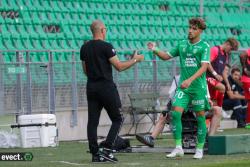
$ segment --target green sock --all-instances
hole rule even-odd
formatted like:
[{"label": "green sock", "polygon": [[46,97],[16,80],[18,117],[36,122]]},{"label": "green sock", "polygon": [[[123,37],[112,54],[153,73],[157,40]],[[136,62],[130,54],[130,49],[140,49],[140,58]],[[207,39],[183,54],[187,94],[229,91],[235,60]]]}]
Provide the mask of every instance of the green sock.
[{"label": "green sock", "polygon": [[172,121],[172,129],[176,145],[177,146],[182,146],[182,124],[181,119],[182,113],[177,111],[171,111]]},{"label": "green sock", "polygon": [[206,137],[207,130],[206,125],[206,123],[205,116],[197,116],[198,129],[198,133],[197,137],[198,139],[197,147],[195,148],[202,149],[203,149]]},{"label": "green sock", "polygon": [[182,147],[182,140],[180,139],[175,139],[176,148],[178,146]]},{"label": "green sock", "polygon": [[250,124],[249,124],[245,126],[246,129],[250,129]]}]

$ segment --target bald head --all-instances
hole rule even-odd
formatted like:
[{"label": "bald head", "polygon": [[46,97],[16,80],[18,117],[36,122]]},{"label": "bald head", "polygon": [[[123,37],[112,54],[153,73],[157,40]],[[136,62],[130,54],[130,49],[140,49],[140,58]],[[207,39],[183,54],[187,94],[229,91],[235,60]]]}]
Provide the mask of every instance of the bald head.
[{"label": "bald head", "polygon": [[90,27],[91,31],[93,35],[100,33],[101,33],[102,29],[105,28],[104,23],[103,22],[99,20],[94,20],[96,21],[93,21]]}]

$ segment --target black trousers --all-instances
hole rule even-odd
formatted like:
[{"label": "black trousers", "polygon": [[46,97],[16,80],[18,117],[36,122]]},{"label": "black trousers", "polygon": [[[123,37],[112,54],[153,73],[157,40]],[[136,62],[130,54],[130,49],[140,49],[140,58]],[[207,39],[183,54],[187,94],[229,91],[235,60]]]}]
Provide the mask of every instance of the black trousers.
[{"label": "black trousers", "polygon": [[246,113],[246,107],[247,103],[246,100],[232,99],[224,99],[222,108],[226,110],[231,110],[232,108],[233,112],[232,116],[237,120],[238,124],[243,124],[245,123]]},{"label": "black trousers", "polygon": [[103,108],[106,110],[109,117],[112,122],[112,124],[106,139],[105,146],[105,147],[110,148],[111,148],[119,132],[123,122],[123,117],[121,113],[121,103],[119,95],[116,86],[113,82],[107,81],[103,81],[101,82],[87,83],[87,90],[88,112],[88,118],[87,133],[89,145],[90,152],[95,155],[98,151],[97,134],[97,129],[99,122],[100,115]]}]

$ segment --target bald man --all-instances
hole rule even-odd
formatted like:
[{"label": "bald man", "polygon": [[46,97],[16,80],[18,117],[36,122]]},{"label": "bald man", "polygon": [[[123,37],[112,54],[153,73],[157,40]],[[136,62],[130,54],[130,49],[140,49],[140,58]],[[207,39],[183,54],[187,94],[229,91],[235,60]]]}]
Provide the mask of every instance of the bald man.
[{"label": "bald man", "polygon": [[[90,152],[92,153],[92,162],[117,162],[117,160],[112,153],[112,147],[115,140],[119,132],[122,125],[123,119],[121,112],[121,103],[119,95],[115,83],[113,82],[112,69],[112,65],[118,72],[125,70],[144,59],[144,55],[138,55],[136,51],[132,59],[125,62],[120,62],[116,54],[116,51],[111,44],[105,41],[107,29],[103,22],[99,20],[94,20],[90,27],[93,37],[93,39],[85,43],[81,48],[80,53],[80,57],[82,61],[83,70],[87,77],[87,90],[88,112],[88,119],[87,132]],[[106,139],[102,148],[98,148],[97,137],[97,128],[99,123],[99,119],[101,112],[103,108],[107,111],[109,117],[112,122],[112,124]]]}]

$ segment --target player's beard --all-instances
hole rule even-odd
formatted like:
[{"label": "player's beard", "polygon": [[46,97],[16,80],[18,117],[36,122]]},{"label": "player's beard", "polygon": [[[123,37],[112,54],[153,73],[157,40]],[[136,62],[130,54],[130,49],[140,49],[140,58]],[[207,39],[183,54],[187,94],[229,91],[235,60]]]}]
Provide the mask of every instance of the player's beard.
[{"label": "player's beard", "polygon": [[191,34],[188,34],[188,38],[189,40],[193,40],[194,38],[195,37]]}]

